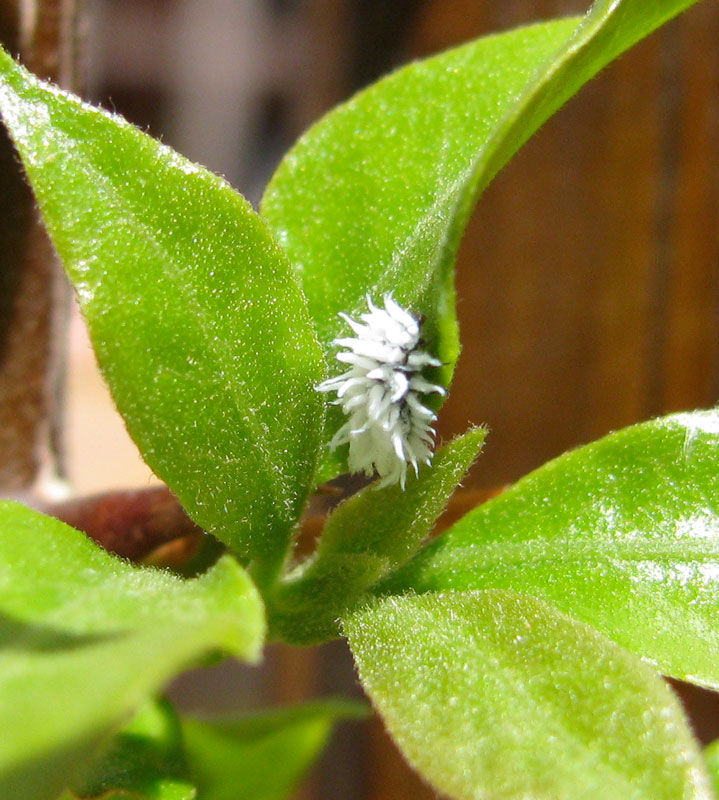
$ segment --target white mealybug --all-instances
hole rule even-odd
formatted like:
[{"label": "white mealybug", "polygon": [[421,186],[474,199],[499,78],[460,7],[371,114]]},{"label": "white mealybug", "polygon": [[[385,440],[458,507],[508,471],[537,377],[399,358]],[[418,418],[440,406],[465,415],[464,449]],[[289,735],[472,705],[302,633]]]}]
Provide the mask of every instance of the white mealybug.
[{"label": "white mealybug", "polygon": [[446,394],[441,386],[428,382],[421,374],[425,368],[442,366],[439,360],[418,349],[420,342],[420,322],[393,299],[392,294],[384,294],[384,308],[376,308],[368,294],[367,299],[369,312],[361,314],[361,323],[343,313],[339,314],[356,334],[356,338],[337,338],[333,344],[346,349],[337,354],[337,360],[352,366],[348,371],[317,386],[319,392],[337,392],[336,405],[340,405],[349,419],[338,431],[330,443],[331,450],[349,442],[349,467],[352,472],[363,472],[370,477],[375,472],[382,478],[377,489],[399,482],[404,490],[409,463],[418,475],[420,462],[431,464],[434,432],[431,424],[437,416],[421,402],[421,396],[429,393]]}]

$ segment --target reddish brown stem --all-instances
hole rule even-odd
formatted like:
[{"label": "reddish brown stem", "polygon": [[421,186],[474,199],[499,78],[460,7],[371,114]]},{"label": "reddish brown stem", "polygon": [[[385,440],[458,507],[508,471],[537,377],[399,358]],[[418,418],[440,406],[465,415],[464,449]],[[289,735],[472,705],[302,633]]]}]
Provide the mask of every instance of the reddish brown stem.
[{"label": "reddish brown stem", "polygon": [[166,487],[112,492],[47,506],[42,510],[82,531],[110,552],[135,561],[142,561],[162,547],[174,542],[182,542],[189,558],[203,535],[201,529],[191,521],[177,500]]}]

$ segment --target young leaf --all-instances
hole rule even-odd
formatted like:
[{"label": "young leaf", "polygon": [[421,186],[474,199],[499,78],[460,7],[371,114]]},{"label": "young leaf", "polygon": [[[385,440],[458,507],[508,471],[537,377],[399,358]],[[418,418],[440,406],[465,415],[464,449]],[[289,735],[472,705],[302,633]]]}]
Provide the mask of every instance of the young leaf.
[{"label": "young leaf", "polygon": [[655,663],[664,674],[712,687],[719,686],[719,410],[679,414],[633,426],[562,456],[535,471],[500,496],[473,510],[399,571],[381,591],[505,588],[544,598],[559,609],[590,624],[635,653]]},{"label": "young leaf", "polygon": [[395,485],[379,491],[370,486],[354,495],[342,504],[328,519],[318,546],[318,560],[331,555],[359,555],[367,552],[381,555],[387,559],[389,569],[395,569],[409,559],[417,550],[430,531],[455,489],[479,454],[487,433],[486,428],[473,428],[447,444],[438,451],[431,466],[421,470],[417,478],[410,477],[405,491]]},{"label": "young leaf", "polygon": [[334,724],[343,719],[355,719],[367,716],[365,707],[356,703],[329,700],[316,702],[303,706],[262,713],[237,719],[206,721],[184,719],[183,726],[186,745],[201,800],[286,800],[324,747]]},{"label": "young leaf", "polygon": [[503,591],[432,594],[386,598],[353,614],[344,624],[363,684],[410,763],[441,792],[457,800],[573,800],[581,797],[593,800],[708,800],[712,797],[701,757],[676,698],[651,668],[586,625],[572,620],[539,600]]},{"label": "young leaf", "polygon": [[180,721],[171,705],[165,699],[151,702],[144,706],[126,726],[115,735],[99,763],[93,766],[90,776],[76,793],[68,793],[70,798],[81,800],[103,800],[114,795],[132,800],[195,800],[197,793],[189,778],[190,772],[185,753]]},{"label": "young leaf", "polygon": [[83,763],[91,757],[106,734],[181,669],[215,651],[222,650],[255,661],[264,635],[263,609],[256,590],[234,559],[226,557],[200,579],[184,580],[156,569],[136,567],[103,551],[80,532],[14,503],[1,503],[0,508],[0,729],[13,734],[0,737],[0,796],[21,800],[52,800],[65,785],[81,780]]},{"label": "young leaf", "polygon": [[[458,352],[452,270],[459,239],[477,196],[513,154],[565,101],[612,59],[696,0],[598,0],[584,19],[564,19],[491,36],[406,67],[356,96],[314,126],[285,158],[267,189],[261,210],[295,266],[305,290],[322,345],[331,356],[331,341],[345,330],[338,311],[355,316],[364,310],[367,291],[376,299],[391,289],[401,303],[425,316],[424,332],[431,351],[446,364],[440,381],[448,385]],[[334,412],[327,433],[331,437],[342,421]],[[339,460],[325,466],[326,476],[340,471]]]},{"label": "young leaf", "polygon": [[247,202],[219,178],[187,161],[117,117],[88,106],[29,75],[4,52],[0,54],[0,112],[21,157],[56,248],[76,288],[99,361],[130,432],[148,464],[172,488],[194,520],[244,556],[280,562],[314,474],[324,411],[314,387],[325,371],[303,298],[287,260]]},{"label": "young leaf", "polygon": [[277,586],[270,606],[270,625],[285,641],[306,645],[338,636],[338,619],[370,587],[413,555],[429,533],[453,492],[477,456],[486,435],[486,429],[476,427],[439,450],[431,466],[422,469],[417,478],[410,476],[405,492],[397,485],[377,491],[372,485],[359,492],[339,506],[327,521],[315,555],[299,570]]}]

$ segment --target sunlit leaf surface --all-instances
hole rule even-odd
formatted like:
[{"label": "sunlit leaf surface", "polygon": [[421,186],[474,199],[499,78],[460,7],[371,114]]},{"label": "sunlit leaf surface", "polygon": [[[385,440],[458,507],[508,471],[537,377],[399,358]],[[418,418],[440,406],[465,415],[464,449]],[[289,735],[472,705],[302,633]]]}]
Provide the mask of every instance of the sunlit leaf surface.
[{"label": "sunlit leaf surface", "polygon": [[0,739],[0,797],[16,800],[55,800],[62,787],[82,775],[82,767],[108,733],[180,670],[220,650],[255,661],[265,633],[262,604],[252,584],[234,560],[227,556],[200,579],[185,580],[155,569],[134,566],[103,551],[79,531],[14,503],[1,503],[0,508],[0,727],[5,733]]},{"label": "sunlit leaf surface", "polygon": [[54,244],[74,284],[101,368],[130,432],[148,464],[172,488],[195,521],[246,556],[273,562],[281,559],[315,472],[323,414],[321,400],[313,387],[324,375],[323,361],[299,287],[285,257],[249,204],[223,181],[116,117],[92,108],[34,78],[0,52],[0,113],[20,154]]},{"label": "sunlit leaf surface", "polygon": [[387,598],[352,615],[344,624],[363,684],[409,762],[444,795],[459,800],[591,800],[712,800],[703,762],[677,700],[654,670],[586,625],[572,620],[539,600],[503,591],[456,592]]},{"label": "sunlit leaf surface", "polygon": [[469,513],[401,570],[383,591],[504,588],[540,597],[575,617],[589,623],[634,652],[656,663],[664,673],[708,686],[719,687],[719,410],[677,414],[631,427],[562,456],[530,474],[506,492]]}]

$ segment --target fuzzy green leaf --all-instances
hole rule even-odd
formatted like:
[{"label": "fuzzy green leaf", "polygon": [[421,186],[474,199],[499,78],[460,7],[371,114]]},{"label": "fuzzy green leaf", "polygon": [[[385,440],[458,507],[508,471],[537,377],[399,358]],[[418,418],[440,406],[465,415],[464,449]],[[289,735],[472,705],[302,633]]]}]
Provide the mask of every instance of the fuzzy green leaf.
[{"label": "fuzzy green leaf", "polygon": [[[364,297],[368,291],[377,301],[385,291],[393,291],[400,302],[424,316],[427,347],[446,364],[438,379],[448,385],[458,352],[452,269],[461,235],[478,195],[520,146],[566,101],[611,60],[696,0],[598,0],[583,21],[573,18],[544,23],[485,38],[400,70],[335,110],[310,130],[282,162],[263,198],[262,211],[297,270],[328,359],[334,356],[331,341],[344,330],[338,311],[356,315],[366,309]],[[325,464],[326,477],[340,471],[340,460]],[[342,417],[334,411],[327,433],[332,436]]]},{"label": "fuzzy green leaf", "polygon": [[322,403],[313,387],[323,377],[323,362],[300,289],[284,254],[246,201],[218,177],[189,162],[119,118],[90,107],[31,76],[0,52],[0,113],[19,152],[55,246],[74,285],[91,332],[97,357],[129,430],[148,464],[171,487],[195,521],[244,555],[274,562],[281,560],[314,475],[323,416]]},{"label": "fuzzy green leaf", "polygon": [[221,720],[184,720],[183,727],[187,751],[202,800],[287,800],[298,782],[321,752],[335,723],[343,719],[366,717],[366,709],[358,703],[326,700],[298,707],[265,712],[241,718]]},{"label": "fuzzy green leaf", "polygon": [[421,468],[418,477],[409,476],[405,491],[396,485],[379,490],[370,485],[340,505],[328,519],[315,554],[276,588],[269,610],[271,629],[286,641],[305,645],[335,637],[339,634],[338,620],[368,589],[411,557],[427,536],[459,483],[478,455],[486,435],[486,429],[476,428],[446,444],[437,453],[431,466]]},{"label": "fuzzy green leaf", "polygon": [[500,496],[472,511],[412,560],[381,591],[506,588],[544,598],[559,609],[590,624],[635,653],[655,663],[663,673],[707,686],[719,686],[719,410],[673,415],[633,426],[566,454],[535,471]]},{"label": "fuzzy green leaf", "polygon": [[618,800],[708,800],[712,797],[701,757],[676,699],[654,670],[586,625],[565,616],[539,600],[503,591],[456,592],[387,598],[352,615],[344,624],[363,684],[410,763],[441,792],[457,800],[561,800]]},{"label": "fuzzy green leaf", "polygon": [[89,778],[77,793],[69,793],[68,798],[80,800],[106,800],[115,796],[135,800],[195,800],[197,793],[189,778],[190,772],[185,753],[180,721],[171,705],[165,700],[151,702],[144,706],[126,726],[114,736],[108,749],[93,767]]},{"label": "fuzzy green leaf", "polygon": [[199,579],[184,580],[164,571],[134,566],[103,551],[82,533],[12,502],[0,504],[0,729],[13,734],[0,737],[0,796],[20,800],[52,800],[64,786],[81,780],[85,764],[110,731],[180,670],[214,652],[225,651],[255,661],[264,635],[263,606],[249,578],[229,555],[212,569]]}]

